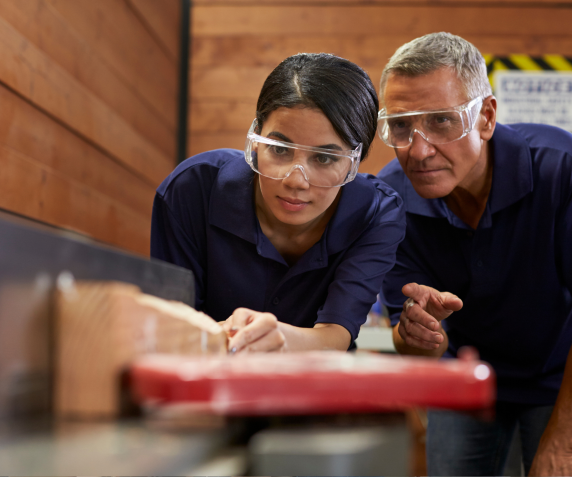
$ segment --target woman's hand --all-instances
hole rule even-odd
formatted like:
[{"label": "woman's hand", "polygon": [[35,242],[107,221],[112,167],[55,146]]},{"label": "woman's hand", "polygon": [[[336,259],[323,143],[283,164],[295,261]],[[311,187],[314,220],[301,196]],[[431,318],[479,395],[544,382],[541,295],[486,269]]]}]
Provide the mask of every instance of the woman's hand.
[{"label": "woman's hand", "polygon": [[244,308],[238,308],[233,313],[223,324],[223,327],[229,336],[228,348],[230,353],[253,352],[280,352],[287,351],[287,346],[286,339],[280,328],[278,320],[273,314],[259,312]]}]

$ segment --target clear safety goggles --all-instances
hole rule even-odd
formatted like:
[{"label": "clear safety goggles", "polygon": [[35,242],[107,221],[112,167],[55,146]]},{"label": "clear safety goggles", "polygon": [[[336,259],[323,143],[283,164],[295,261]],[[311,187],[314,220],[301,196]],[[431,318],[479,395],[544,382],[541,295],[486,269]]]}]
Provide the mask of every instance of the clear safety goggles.
[{"label": "clear safety goggles", "polygon": [[309,184],[319,187],[338,187],[354,180],[358,170],[361,156],[362,146],[361,142],[354,150],[345,150],[331,149],[300,145],[267,138],[254,133],[257,123],[255,118],[247,135],[245,147],[245,157],[246,161],[254,171],[265,177],[278,180],[283,180],[298,170]]},{"label": "clear safety goggles", "polygon": [[408,147],[412,142],[414,133],[419,133],[427,142],[436,145],[449,143],[460,139],[467,135],[474,127],[483,103],[483,97],[478,97],[461,105],[446,109],[431,111],[413,111],[387,115],[385,109],[380,110],[378,114],[378,133],[381,139],[389,146],[396,148]]}]

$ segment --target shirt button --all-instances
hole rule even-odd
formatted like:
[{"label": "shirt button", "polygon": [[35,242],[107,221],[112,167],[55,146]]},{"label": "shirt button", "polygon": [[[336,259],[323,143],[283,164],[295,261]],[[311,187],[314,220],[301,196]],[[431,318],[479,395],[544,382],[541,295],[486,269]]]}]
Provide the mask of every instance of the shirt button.
[{"label": "shirt button", "polygon": [[483,265],[483,264],[482,260],[478,260],[477,265],[478,267],[482,267]]},{"label": "shirt button", "polygon": [[278,305],[280,303],[280,299],[277,297],[275,297],[272,302],[274,305]]}]

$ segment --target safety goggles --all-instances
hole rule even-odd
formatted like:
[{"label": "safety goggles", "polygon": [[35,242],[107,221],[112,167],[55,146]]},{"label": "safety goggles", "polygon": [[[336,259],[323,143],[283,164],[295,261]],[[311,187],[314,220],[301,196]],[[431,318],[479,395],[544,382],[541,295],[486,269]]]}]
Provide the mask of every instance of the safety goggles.
[{"label": "safety goggles", "polygon": [[467,135],[474,127],[483,103],[483,97],[478,97],[459,106],[446,109],[431,111],[413,111],[387,115],[385,109],[380,110],[378,114],[378,133],[381,139],[389,146],[396,148],[408,147],[411,143],[415,132],[419,133],[427,142],[436,145],[449,143],[460,139]]},{"label": "safety goggles", "polygon": [[361,142],[354,150],[343,150],[314,147],[295,144],[267,138],[254,133],[257,123],[255,118],[247,135],[245,147],[245,160],[255,172],[270,179],[283,180],[298,170],[309,184],[319,187],[339,187],[355,179],[358,170],[361,156],[362,146]]}]

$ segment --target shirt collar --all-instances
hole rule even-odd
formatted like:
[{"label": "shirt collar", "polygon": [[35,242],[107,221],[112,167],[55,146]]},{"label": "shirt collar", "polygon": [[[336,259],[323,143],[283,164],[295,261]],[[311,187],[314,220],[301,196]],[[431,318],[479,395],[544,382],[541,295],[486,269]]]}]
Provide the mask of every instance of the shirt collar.
[{"label": "shirt collar", "polygon": [[[260,230],[255,213],[253,183],[254,173],[245,161],[237,157],[226,162],[221,168],[214,183],[210,201],[209,223],[233,234],[256,245],[262,245],[262,240],[259,236]],[[376,204],[373,191],[374,187],[384,187],[376,181],[368,181],[364,175],[358,174],[355,180],[343,186],[337,210],[330,221],[318,247],[313,251],[316,260],[322,266],[327,265],[327,256],[321,255],[337,253],[347,247],[363,230],[369,223],[375,212]]]},{"label": "shirt collar", "polygon": [[229,232],[245,240],[257,244],[257,220],[254,208],[253,185],[254,173],[243,158],[238,156],[228,161],[220,168],[213,186],[210,202],[209,223]]},{"label": "shirt collar", "polygon": [[[532,171],[532,160],[529,148],[524,138],[511,128],[497,123],[493,136],[490,142],[493,159],[493,174],[491,190],[484,215],[481,220],[484,226],[490,223],[490,214],[497,212],[513,204],[532,191],[533,184]],[[403,181],[402,188],[404,199],[408,212],[435,218],[447,218],[452,225],[466,227],[448,208],[443,199],[423,199],[416,192],[408,178],[403,173],[402,177]]]}]

